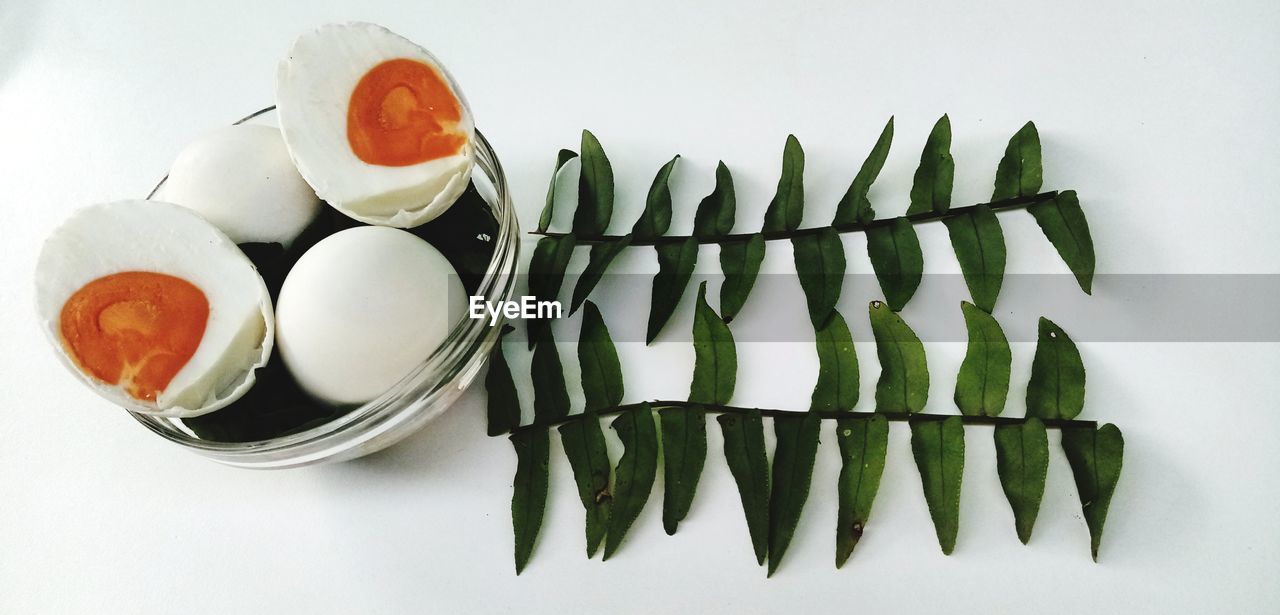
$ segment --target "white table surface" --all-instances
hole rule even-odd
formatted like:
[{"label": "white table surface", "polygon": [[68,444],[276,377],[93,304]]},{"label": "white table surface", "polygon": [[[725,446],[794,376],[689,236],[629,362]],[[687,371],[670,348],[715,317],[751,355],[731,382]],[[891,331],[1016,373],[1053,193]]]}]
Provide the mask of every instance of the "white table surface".
[{"label": "white table surface", "polygon": [[[253,472],[222,467],[159,440],[69,378],[55,362],[32,317],[31,274],[41,240],[70,210],[88,203],[143,195],[191,136],[272,101],[275,65],[298,33],[324,22],[356,19],[380,22],[432,48],[462,81],[479,123],[503,157],[526,229],[534,223],[556,149],[576,146],[578,130],[589,126],[603,141],[618,172],[618,229],[637,214],[654,169],[677,150],[686,157],[677,182],[675,231],[686,230],[718,157],[731,163],[739,180],[740,230],[751,229],[772,193],[783,136],[794,131],[806,145],[810,222],[826,218],[888,115],[896,114],[898,139],[873,199],[883,213],[902,212],[920,145],[938,114],[952,115],[959,204],[984,200],[1005,140],[1027,119],[1037,120],[1045,143],[1046,188],[1079,188],[1094,229],[1100,273],[1279,273],[1280,164],[1280,7],[1273,2],[985,2],[952,9],[933,2],[859,3],[635,3],[626,9],[593,3],[375,2],[42,2],[9,0],[0,8],[0,613],[704,612],[807,612],[821,608],[863,612],[1274,612],[1280,602],[1279,446],[1280,349],[1273,343],[1083,343],[1090,380],[1086,416],[1121,424],[1127,441],[1124,472],[1108,521],[1101,562],[1093,564],[1075,490],[1055,435],[1046,497],[1030,547],[1018,544],[996,475],[988,428],[970,428],[959,543],[949,558],[937,548],[903,427],[892,429],[888,465],[869,531],[843,571],[832,568],[836,457],[832,427],[825,424],[812,495],[782,570],[769,581],[753,561],[737,495],[712,428],[708,464],[692,512],[675,538],[661,532],[659,485],[618,556],[607,563],[583,558],[582,512],[557,443],[547,518],[532,563],[520,578],[512,573],[509,498],[515,456],[505,439],[484,437],[484,393],[475,389],[431,427],[388,451],[356,462],[281,472]],[[738,403],[804,408],[816,366],[810,344],[743,344]],[[682,397],[687,390],[692,348],[674,342],[621,345],[630,399]],[[1007,224],[1011,273],[1066,271],[1027,216]],[[950,393],[963,344],[930,344],[935,376],[929,411],[952,412]],[[1032,347],[1017,344],[1010,412],[1019,416]],[[876,368],[873,346],[860,343],[863,406],[869,407]],[[945,232],[921,229],[926,254],[948,253]],[[868,271],[861,237],[847,239],[851,270]],[[620,260],[620,271],[654,271],[651,254]],[[865,327],[865,309],[849,299],[840,304],[855,327]],[[787,270],[790,250],[772,250],[765,269]],[[640,287],[601,302],[648,301]],[[954,258],[934,258],[930,272],[955,272]],[[1072,313],[1055,318],[1071,331]]]}]

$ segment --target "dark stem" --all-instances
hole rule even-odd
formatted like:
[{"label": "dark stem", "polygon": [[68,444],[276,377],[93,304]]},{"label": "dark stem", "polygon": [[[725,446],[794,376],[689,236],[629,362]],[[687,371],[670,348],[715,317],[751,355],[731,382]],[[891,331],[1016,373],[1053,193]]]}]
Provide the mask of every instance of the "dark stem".
[{"label": "dark stem", "polygon": [[[960,418],[962,423],[970,425],[1020,425],[1026,422],[1026,418],[1003,417],[979,415],[963,415],[893,412],[817,411],[801,411],[706,404],[684,401],[659,400],[647,402],[653,409],[670,408],[701,408],[712,413],[727,414],[745,414],[754,410],[767,417],[797,417],[812,413],[825,420],[848,418],[868,418],[874,416],[881,416],[890,421],[918,421],[943,420],[954,417]],[[544,429],[581,419],[589,413],[579,413],[548,420],[536,420],[532,423],[517,428],[511,433],[517,433]],[[1056,429],[1077,428],[1097,429],[1097,422],[1092,420],[1056,419],[1040,419],[1046,428]],[[614,406],[594,411],[588,414],[596,416],[610,415],[641,407],[641,402]]]},{"label": "dark stem", "polygon": [[[913,224],[932,222],[966,214],[982,204],[995,211],[1022,209],[1034,204],[1051,201],[1059,194],[1056,190],[1032,195],[1022,196],[991,202],[953,208],[941,213],[931,211],[903,216]],[[817,234],[827,229],[833,229],[838,233],[851,233],[864,232],[870,228],[891,225],[896,218],[884,218],[865,223],[840,224],[823,227],[812,227],[789,231],[777,231],[760,233],[766,241],[782,240]],[[645,239],[635,239],[631,241],[630,246],[639,246],[684,243],[690,236],[676,236],[672,235]],[[758,233],[738,233],[714,237],[698,238],[698,244],[718,244],[734,241],[744,241]],[[588,245],[612,242],[623,238],[617,235],[602,235],[598,236],[577,236],[576,245]],[[527,234],[551,237],[563,237],[569,233],[531,231]]]}]

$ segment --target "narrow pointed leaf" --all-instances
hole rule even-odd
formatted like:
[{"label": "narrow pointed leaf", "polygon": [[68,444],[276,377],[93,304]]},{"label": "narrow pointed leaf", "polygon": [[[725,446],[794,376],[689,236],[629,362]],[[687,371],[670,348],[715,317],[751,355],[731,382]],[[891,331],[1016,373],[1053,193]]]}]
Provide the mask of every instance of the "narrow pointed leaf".
[{"label": "narrow pointed leaf", "polygon": [[534,394],[534,415],[535,421],[553,420],[565,416],[569,413],[570,405],[563,369],[556,344],[548,328],[544,338],[537,343],[533,353],[530,370]]},{"label": "narrow pointed leaf", "polygon": [[1006,262],[1006,250],[1004,236],[997,215],[985,204],[981,204],[967,212],[944,220],[965,281],[975,305],[989,313],[993,310],[1002,285]]},{"label": "narrow pointed leaf", "polygon": [[544,428],[512,434],[510,438],[517,455],[517,466],[513,484],[513,494],[511,506],[514,537],[514,554],[516,573],[520,574],[530,559],[541,527],[546,505],[549,482],[549,434]]},{"label": "narrow pointed leaf", "polygon": [[831,315],[840,296],[845,272],[846,262],[843,243],[834,228],[826,227],[815,233],[792,238],[794,258],[800,284],[805,293],[811,321],[816,329],[821,328]]},{"label": "narrow pointed leaf", "polygon": [[847,191],[838,204],[833,224],[865,224],[874,219],[875,213],[867,197],[869,190],[883,167],[889,152],[894,132],[894,118],[890,117],[873,148],[864,162]]},{"label": "narrow pointed leaf", "polygon": [[890,310],[882,302],[872,301],[870,307],[870,320],[881,370],[875,393],[876,412],[920,412],[928,401],[929,375],[923,344],[901,317]]},{"label": "narrow pointed leaf", "polygon": [[570,314],[574,313],[588,297],[594,288],[599,282],[611,263],[632,241],[632,235],[629,234],[621,238],[592,246],[589,257],[589,262],[579,276],[573,291]]},{"label": "narrow pointed leaf", "polygon": [[1012,359],[1009,344],[998,322],[988,313],[967,302],[962,302],[962,309],[968,334],[967,350],[959,371],[954,396],[956,405],[964,415],[998,416],[1003,410],[1007,399]]},{"label": "narrow pointed leaf", "polygon": [[911,222],[905,218],[899,217],[886,224],[869,227],[866,232],[868,254],[875,274],[891,310],[899,311],[909,302],[921,282],[923,271],[923,256],[917,235]]},{"label": "narrow pointed leaf", "polygon": [[764,564],[768,546],[769,524],[769,467],[764,444],[762,419],[758,410],[751,410],[744,414],[721,414],[716,418],[722,429],[726,459],[739,491],[753,547],[758,564]]},{"label": "narrow pointed leaf", "polygon": [[724,241],[720,245],[720,264],[725,277],[720,290],[720,309],[725,322],[731,321],[743,307],[755,283],[765,252],[765,242],[762,234],[752,234],[747,240]]},{"label": "narrow pointed leaf", "polygon": [[1021,424],[995,426],[994,433],[998,472],[1003,490],[1014,514],[1016,533],[1024,545],[1029,541],[1038,513],[1045,487],[1048,463],[1048,445],[1047,434],[1044,424],[1038,419],[1031,417]]},{"label": "narrow pointed leaf", "polygon": [[935,124],[927,140],[914,178],[907,215],[931,212],[944,213],[950,208],[954,174],[954,161],[950,153],[951,137],[951,128],[948,116],[944,114]]},{"label": "narrow pointed leaf", "polygon": [[611,424],[623,445],[623,453],[616,466],[613,503],[607,531],[603,559],[607,560],[616,552],[626,533],[639,515],[650,495],[656,475],[658,452],[658,440],[653,414],[650,405],[646,403],[620,414]]},{"label": "narrow pointed leaf", "polygon": [[1048,319],[1043,317],[1039,319],[1038,338],[1026,399],[1027,415],[1045,419],[1072,419],[1079,415],[1083,407],[1085,391],[1085,370],[1078,350],[1065,331]]},{"label": "narrow pointed leaf", "polygon": [[762,231],[767,232],[778,232],[798,229],[802,221],[804,202],[803,174],[805,159],[803,150],[797,138],[793,135],[788,135],[784,149],[782,173],[778,182],[776,193],[766,211]]},{"label": "narrow pointed leaf", "polygon": [[732,175],[726,165],[721,160],[716,167],[716,184],[713,192],[701,201],[695,213],[693,235],[701,240],[714,239],[730,233],[734,225],[736,212],[736,198]]},{"label": "narrow pointed leaf", "polygon": [[503,353],[503,346],[500,339],[494,346],[490,356],[488,371],[485,380],[487,399],[488,436],[494,436],[509,432],[519,426],[521,419],[521,410],[518,396],[510,370]]},{"label": "narrow pointed leaf", "polygon": [[776,442],[772,474],[769,516],[768,574],[772,575],[777,569],[793,536],[809,492],[819,439],[819,416],[810,413],[800,417],[789,416],[774,419]]},{"label": "narrow pointed leaf", "polygon": [[819,367],[817,382],[811,397],[810,409],[819,411],[852,410],[856,404],[859,396],[860,376],[857,356],[850,332],[845,320],[838,311],[833,310],[827,324],[815,332]]},{"label": "narrow pointed leaf", "polygon": [[571,160],[577,157],[577,153],[571,150],[565,149],[561,149],[558,154],[556,164],[552,174],[548,190],[544,207],[540,215],[537,227],[537,232],[544,232],[548,230],[553,219],[557,181],[560,170]]},{"label": "narrow pointed leaf", "polygon": [[1053,200],[1030,205],[1027,209],[1034,217],[1037,223],[1075,276],[1079,285],[1087,294],[1091,294],[1091,289],[1095,266],[1095,254],[1087,220],[1080,206],[1076,191],[1070,190],[1058,194]]},{"label": "narrow pointed leaf", "polygon": [[699,287],[696,303],[692,336],[695,356],[694,374],[692,379],[689,400],[696,403],[726,405],[730,403],[736,383],[737,361],[735,343],[731,332],[723,320],[711,309],[706,300],[706,283],[702,282]]},{"label": "narrow pointed leaf", "polygon": [[582,134],[581,147],[581,174],[579,184],[579,202],[573,221],[573,232],[580,236],[604,235],[612,216],[614,201],[614,181],[612,167],[601,145],[594,135],[585,129]]},{"label": "narrow pointed leaf", "polygon": [[669,228],[672,216],[672,200],[669,184],[669,178],[680,156],[676,155],[659,170],[650,188],[646,201],[646,207],[633,227],[631,234],[638,239],[650,239],[665,234]]},{"label": "narrow pointed leaf", "polygon": [[1064,429],[1062,433],[1062,445],[1072,469],[1082,505],[1082,511],[1090,532],[1092,557],[1096,563],[1104,525],[1112,498],[1122,469],[1124,442],[1120,431],[1114,424],[1105,424],[1096,430],[1085,428]]},{"label": "narrow pointed leaf", "polygon": [[704,466],[707,453],[707,440],[705,418],[706,412],[701,408],[667,408],[660,411],[664,473],[663,527],[669,536],[676,532],[678,525],[688,514]]},{"label": "narrow pointed leaf", "polygon": [[1037,194],[1042,186],[1042,168],[1040,139],[1034,123],[1029,121],[1009,140],[1005,153],[998,166],[992,200],[994,201]]},{"label": "narrow pointed leaf", "polygon": [[581,331],[578,344],[578,350],[586,410],[597,410],[619,405],[623,397],[624,391],[621,369],[616,349],[598,309],[594,303],[587,301],[584,306]]},{"label": "narrow pointed leaf", "polygon": [[698,243],[695,237],[690,237],[678,244],[662,244],[655,246],[658,256],[659,270],[654,279],[651,300],[651,306],[646,335],[646,344],[653,342],[674,313],[693,273],[698,254]]},{"label": "narrow pointed leaf", "polygon": [[847,560],[863,534],[878,490],[885,463],[888,439],[888,422],[883,416],[873,416],[869,418],[840,418],[837,425],[837,437],[842,463],[837,485],[838,507],[838,517],[836,535],[836,567],[841,567]]},{"label": "narrow pointed leaf", "polygon": [[581,501],[586,511],[586,551],[588,557],[592,557],[606,533],[612,502],[612,495],[609,485],[611,472],[605,439],[596,414],[589,410],[579,418],[563,424],[559,428],[563,448],[570,464]]},{"label": "narrow pointed leaf", "polygon": [[[573,233],[559,237],[546,237],[539,240],[530,261],[528,277],[528,286],[529,294],[539,301],[554,301],[558,297],[568,263],[572,255],[577,239]],[[550,321],[543,319],[534,319],[527,322],[529,348],[533,348],[535,343],[549,330]]]},{"label": "narrow pointed leaf", "polygon": [[947,555],[953,551],[958,531],[960,494],[964,459],[964,429],[961,417],[953,416],[940,421],[932,419],[914,419],[910,422],[912,451],[919,471],[926,500],[942,552]]}]

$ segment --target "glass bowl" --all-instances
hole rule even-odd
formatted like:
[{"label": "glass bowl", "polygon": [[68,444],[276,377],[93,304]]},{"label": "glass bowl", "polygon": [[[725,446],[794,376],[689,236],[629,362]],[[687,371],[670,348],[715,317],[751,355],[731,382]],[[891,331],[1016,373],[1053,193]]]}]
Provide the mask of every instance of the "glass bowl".
[{"label": "glass bowl", "polygon": [[[237,467],[261,469],[279,469],[348,460],[381,450],[417,431],[446,410],[469,387],[487,359],[506,322],[464,317],[456,324],[440,347],[390,390],[375,399],[325,423],[297,432],[263,440],[244,442],[223,442],[198,438],[178,419],[131,413],[135,419],[156,435],[214,461]],[[472,180],[499,226],[490,263],[474,294],[490,302],[510,300],[514,293],[519,245],[519,228],[502,166],[485,137],[476,130],[477,160]],[[272,107],[240,120],[270,123]]]}]

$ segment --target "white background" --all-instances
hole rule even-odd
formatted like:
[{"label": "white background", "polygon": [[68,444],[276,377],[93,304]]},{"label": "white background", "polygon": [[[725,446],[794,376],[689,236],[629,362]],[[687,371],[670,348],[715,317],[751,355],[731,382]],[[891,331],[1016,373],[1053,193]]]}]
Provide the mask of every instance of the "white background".
[{"label": "white background", "polygon": [[[31,315],[31,272],[41,239],[75,206],[145,194],[191,136],[272,102],[275,66],[297,33],[327,21],[358,19],[383,23],[436,51],[461,81],[478,120],[505,162],[525,228],[533,225],[556,149],[576,146],[578,130],[589,126],[607,147],[618,176],[617,230],[633,221],[653,172],[675,151],[686,157],[675,182],[676,232],[689,230],[694,203],[711,188],[714,161],[725,157],[739,181],[739,230],[754,229],[773,189],[784,135],[794,131],[807,148],[808,224],[826,220],[888,115],[896,114],[898,139],[872,200],[884,216],[903,212],[918,151],[936,116],[949,112],[955,129],[956,204],[984,201],[1005,140],[1028,118],[1038,122],[1044,143],[1046,189],[1078,188],[1093,226],[1100,273],[1279,273],[1280,164],[1280,7],[1273,2],[985,2],[945,8],[936,2],[670,3],[652,0],[609,8],[586,2],[536,8],[532,3],[340,2],[41,2],[4,0],[0,13],[0,612],[804,612],[821,608],[865,612],[1275,612],[1280,599],[1279,413],[1276,344],[1081,344],[1090,380],[1085,416],[1119,423],[1126,437],[1125,463],[1098,564],[1091,562],[1074,486],[1054,433],[1047,493],[1031,544],[1019,545],[996,476],[989,429],[969,429],[959,541],[952,557],[939,554],[903,426],[892,429],[888,466],[867,534],[844,570],[833,569],[835,442],[826,424],[811,497],[782,569],[769,581],[753,560],[737,495],[712,428],[707,468],[691,514],[674,538],[661,532],[660,484],[617,557],[604,564],[583,557],[582,513],[557,444],[547,518],[532,563],[521,577],[513,575],[508,507],[515,456],[505,439],[484,437],[483,391],[475,391],[428,429],[383,454],[351,463],[268,474],[222,467],[166,444],[74,382],[55,362]],[[804,408],[817,366],[810,344],[743,344],[736,403]],[[621,347],[630,399],[684,396],[693,357],[687,342]],[[1066,271],[1027,215],[1004,215],[1012,272]],[[952,412],[950,393],[963,345],[931,344],[932,412]],[[1032,347],[1017,344],[1009,413],[1020,416]],[[869,407],[877,368],[873,347],[861,344],[863,410]],[[601,305],[647,300],[648,288],[600,288]],[[920,228],[926,256],[950,253],[941,226]],[[614,265],[618,271],[653,271],[653,254],[634,250]],[[846,238],[851,270],[868,271],[862,237]],[[855,328],[866,326],[865,307],[848,299],[839,305]],[[772,249],[765,269],[787,271],[790,253]],[[750,303],[740,319],[801,319],[804,315],[753,312]],[[929,272],[955,272],[954,258],[930,258]],[[1043,306],[1069,332],[1079,321]],[[1000,314],[1002,321],[1033,321],[1036,313]],[[686,329],[688,299],[670,328]],[[1099,283],[1095,299],[1118,290]],[[701,259],[714,272],[714,248]]]}]

